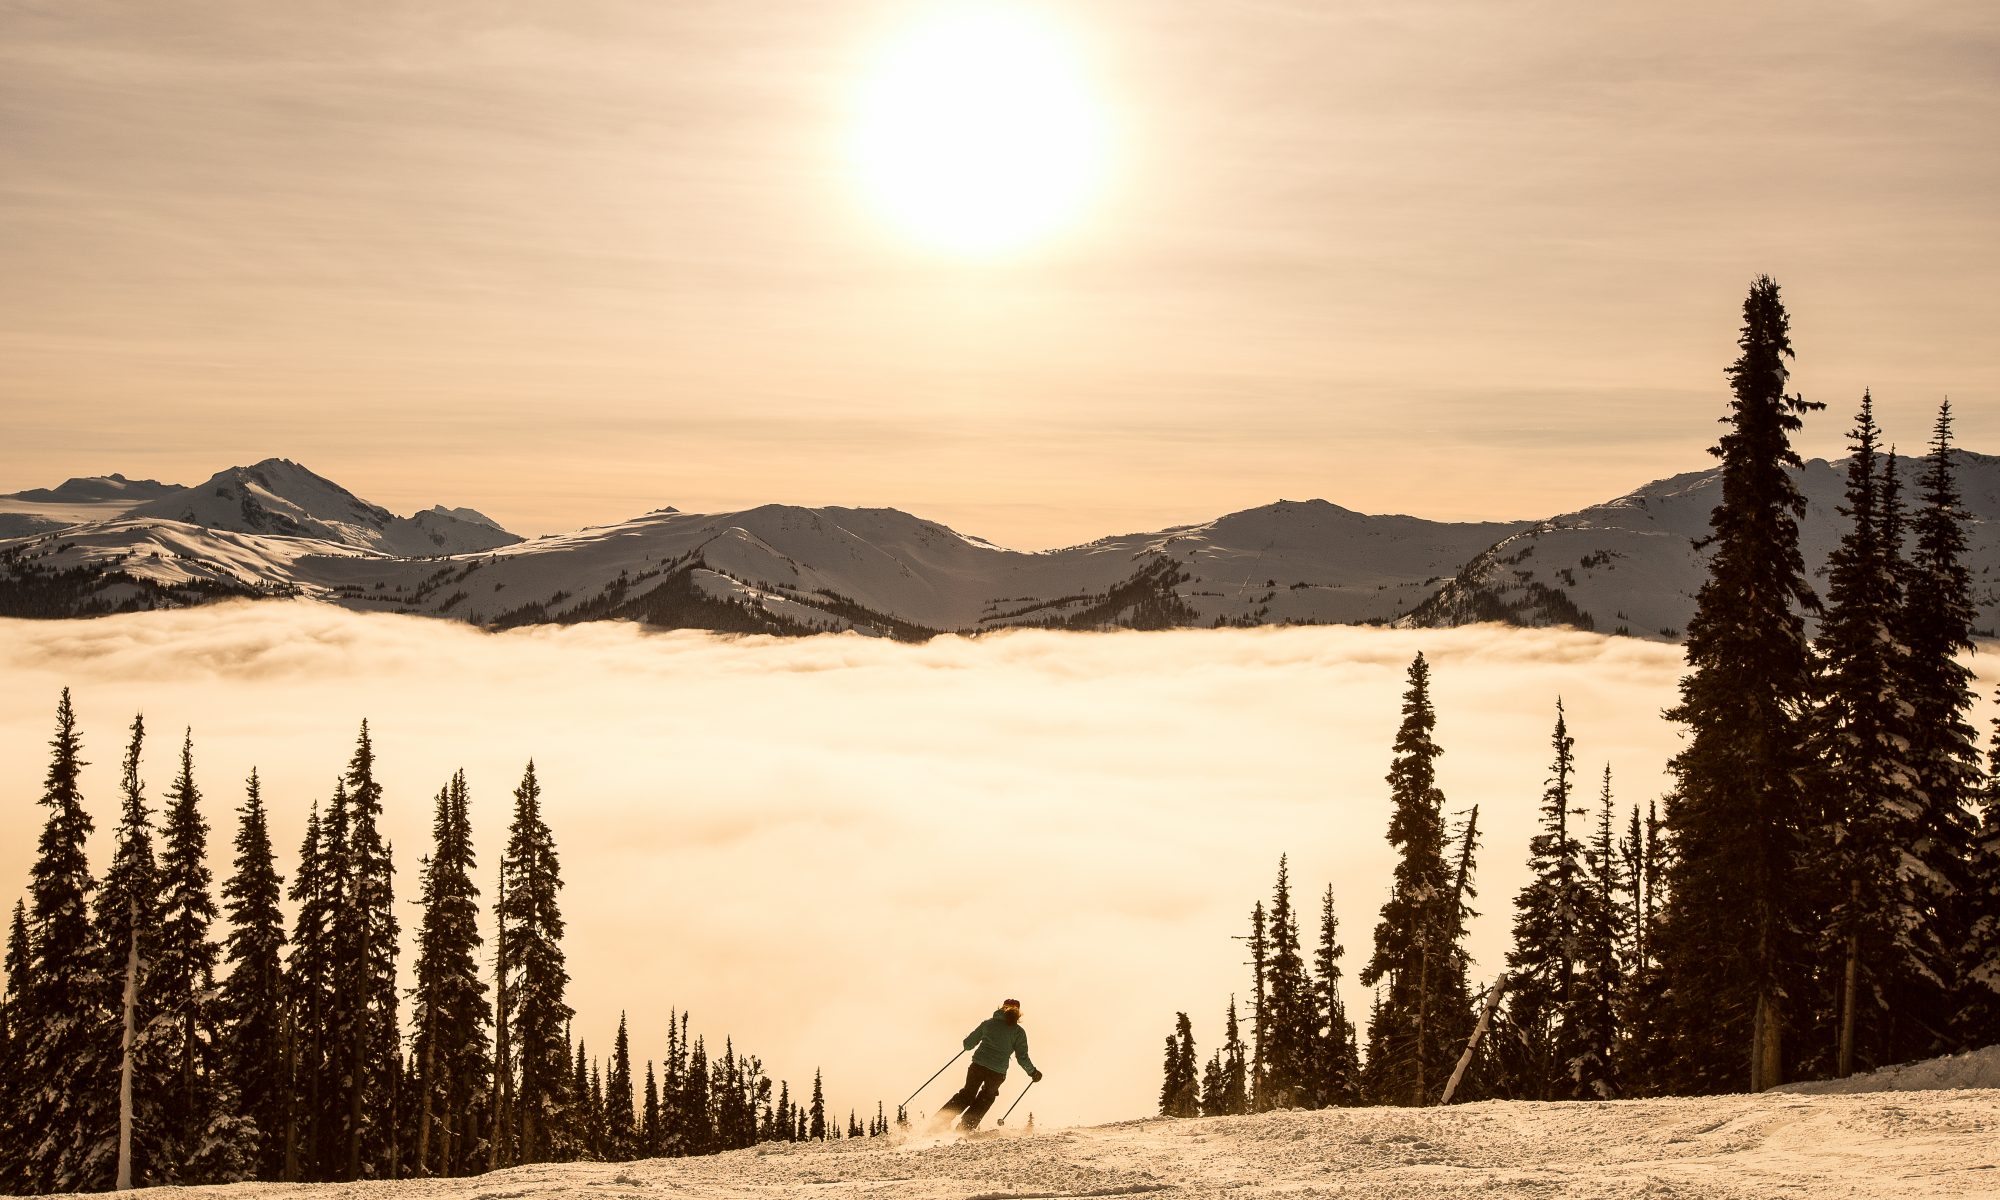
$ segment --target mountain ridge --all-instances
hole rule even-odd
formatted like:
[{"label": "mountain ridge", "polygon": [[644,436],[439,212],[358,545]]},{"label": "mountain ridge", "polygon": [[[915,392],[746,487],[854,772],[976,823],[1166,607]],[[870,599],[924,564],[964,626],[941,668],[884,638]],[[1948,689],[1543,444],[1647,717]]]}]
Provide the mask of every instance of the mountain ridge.
[{"label": "mountain ridge", "polygon": [[[1324,500],[1281,500],[1199,522],[1115,535],[1046,551],[1014,551],[900,509],[767,504],[728,513],[689,513],[667,506],[627,520],[523,540],[472,509],[437,506],[401,518],[287,459],[266,459],[187,488],[144,481],[155,493],[127,505],[114,475],[69,483],[118,494],[81,510],[92,519],[0,538],[0,615],[56,617],[204,602],[222,596],[302,595],[359,610],[423,614],[496,627],[622,618],[661,627],[786,634],[844,630],[912,639],[1025,625],[1085,629],[1317,624],[1559,624],[1652,638],[1678,638],[1706,570],[1699,548],[1721,478],[1715,469],[1670,475],[1598,504],[1537,521],[1439,522],[1403,514],[1367,515]],[[2000,618],[2000,458],[1956,451],[1982,624]],[[1840,465],[1815,458],[1795,472],[1809,503],[1800,536],[1809,567],[1820,572],[1839,535]],[[49,518],[29,492],[0,498],[0,534],[16,513]]]}]

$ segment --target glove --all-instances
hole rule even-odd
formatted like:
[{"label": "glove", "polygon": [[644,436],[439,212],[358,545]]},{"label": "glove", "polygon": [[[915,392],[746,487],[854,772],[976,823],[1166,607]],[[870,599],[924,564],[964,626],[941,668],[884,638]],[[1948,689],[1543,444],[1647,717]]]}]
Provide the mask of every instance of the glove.
[{"label": "glove", "polygon": [[1038,1070],[1032,1073],[1031,1078],[1033,1082],[1038,1083],[1042,1080],[1043,1076],[1042,1072]]}]

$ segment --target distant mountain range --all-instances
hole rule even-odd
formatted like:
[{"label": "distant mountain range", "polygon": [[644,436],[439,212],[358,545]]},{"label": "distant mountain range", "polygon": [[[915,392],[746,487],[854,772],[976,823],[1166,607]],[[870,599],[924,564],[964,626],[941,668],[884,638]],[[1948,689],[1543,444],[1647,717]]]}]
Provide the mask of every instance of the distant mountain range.
[{"label": "distant mountain range", "polygon": [[[1322,500],[1282,501],[1207,521],[1034,554],[1009,550],[897,510],[766,506],[720,515],[661,509],[623,522],[525,541],[473,509],[440,506],[399,517],[287,459],[228,469],[193,487],[104,475],[0,497],[0,616],[57,617],[185,605],[233,596],[306,596],[357,610],[436,615],[494,628],[621,618],[660,627],[779,633],[849,630],[906,638],[1020,626],[1096,629],[1367,623],[1441,627],[1482,621],[1576,627],[1669,640],[1680,637],[1706,570],[1698,542],[1721,491],[1716,470],[1673,476],[1596,506],[1539,521],[1456,523],[1353,512]],[[1962,451],[1956,459],[1970,523],[1970,562],[1984,628],[2000,613],[2000,459]],[[1810,504],[1801,532],[1807,560],[1818,574],[1840,535],[1841,464],[1814,459],[1797,475]]]}]

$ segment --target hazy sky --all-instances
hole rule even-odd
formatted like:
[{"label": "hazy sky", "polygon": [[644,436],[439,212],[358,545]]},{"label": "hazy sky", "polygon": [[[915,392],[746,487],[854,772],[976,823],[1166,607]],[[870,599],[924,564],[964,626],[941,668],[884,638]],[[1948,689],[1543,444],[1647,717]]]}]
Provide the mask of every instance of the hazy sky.
[{"label": "hazy sky", "polygon": [[[851,154],[855,122],[895,46],[959,0],[571,0],[481,5],[320,0],[0,3],[0,491],[115,470],[185,482],[267,455],[294,457],[392,509],[470,503],[526,534],[621,518],[663,504],[709,510],[770,501],[896,505],[1023,549],[1202,517],[1287,496],[1438,517],[1520,518],[1570,509],[1705,462],[1745,285],[1766,270],[1788,289],[1805,392],[1836,407],[1805,433],[1809,453],[1833,452],[1859,389],[1873,385],[1890,436],[1910,447],[1940,396],[1953,395],[1973,449],[2000,449],[2000,152],[2000,8],[1981,2],[1678,3],[1093,0],[1039,7],[1102,131],[1097,188],[1061,228],[1009,255],[970,260],[938,252],[872,206]],[[993,78],[1002,111],[1052,92]]]}]

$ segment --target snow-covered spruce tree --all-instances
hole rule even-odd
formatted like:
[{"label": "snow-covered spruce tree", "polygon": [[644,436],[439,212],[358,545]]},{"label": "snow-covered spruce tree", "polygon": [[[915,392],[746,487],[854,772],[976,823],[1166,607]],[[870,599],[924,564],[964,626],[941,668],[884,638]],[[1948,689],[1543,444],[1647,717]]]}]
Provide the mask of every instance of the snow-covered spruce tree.
[{"label": "snow-covered spruce tree", "polygon": [[344,785],[338,782],[324,821],[316,802],[309,813],[297,871],[288,894],[297,906],[287,965],[285,990],[288,1018],[292,1117],[287,1121],[286,1179],[325,1180],[332,1176],[339,1123],[336,1061],[329,1028],[334,1006],[336,955],[333,937],[333,915],[342,903],[338,865],[345,857],[346,799]]},{"label": "snow-covered spruce tree", "polygon": [[808,1138],[812,1140],[825,1141],[827,1134],[823,1086],[821,1072],[816,1068],[809,1112]]},{"label": "snow-covered spruce tree", "polygon": [[1584,886],[1581,843],[1572,832],[1572,818],[1584,816],[1584,810],[1573,805],[1574,739],[1568,734],[1563,703],[1558,697],[1552,738],[1553,756],[1540,806],[1540,831],[1530,839],[1529,880],[1516,897],[1512,947],[1507,955],[1509,1035],[1496,1039],[1498,1057],[1517,1097],[1538,1100],[1569,1098],[1579,1094],[1567,1064],[1579,1054],[1571,1021],[1578,923]]},{"label": "snow-covered spruce tree", "polygon": [[616,1161],[628,1161],[637,1156],[639,1150],[635,1126],[635,1103],[626,1016],[622,1010],[606,1084],[606,1134],[607,1158]]},{"label": "snow-covered spruce tree", "polygon": [[1569,1053],[1563,1064],[1573,1094],[1583,1098],[1610,1099],[1622,1094],[1618,1071],[1621,1036],[1619,1013],[1623,991],[1621,948],[1629,936],[1622,894],[1627,888],[1614,834],[1611,769],[1605,766],[1595,834],[1584,850],[1576,927],[1575,977],[1572,996],[1565,1015],[1565,1044]]},{"label": "snow-covered spruce tree", "polygon": [[549,1140],[567,1124],[566,1108],[570,1092],[565,1028],[574,1011],[563,1001],[568,978],[561,944],[564,928],[558,897],[562,882],[553,837],[541,814],[541,788],[531,761],[516,792],[508,845],[502,863],[502,895],[498,905],[502,936],[500,965],[510,1034],[519,1083],[514,1099],[517,1127],[514,1139],[521,1162],[549,1161],[557,1149]]},{"label": "snow-covered spruce tree", "polygon": [[[94,917],[96,967],[89,1002],[78,1006],[91,1015],[89,1053],[62,1076],[84,1095],[91,1142],[83,1157],[84,1190],[101,1190],[126,1179],[134,1188],[175,1182],[182,1148],[174,1139],[169,1106],[178,1087],[177,1022],[161,1009],[158,979],[162,880],[153,845],[152,811],[146,802],[140,771],[145,734],[143,716],[135,716],[121,767],[121,803],[112,861],[96,891]],[[129,1145],[123,1109],[127,1067],[126,1032],[131,1031]]]},{"label": "snow-covered spruce tree", "polygon": [[1987,1001],[1990,990],[1975,978],[1965,959],[1977,913],[1969,905],[1978,899],[1967,869],[1976,854],[1977,832],[1973,806],[1981,779],[1978,737],[1966,718],[1973,701],[1970,670],[1957,657],[1971,650],[1975,616],[1966,552],[1965,515],[1952,460],[1952,411],[1948,400],[1940,407],[1910,523],[1911,544],[1908,578],[1900,627],[1909,650],[1907,684],[1915,737],[1909,756],[1921,802],[1917,838],[1903,848],[1911,861],[1905,866],[1920,897],[1927,899],[1949,960],[1939,963],[1941,980],[1899,1001],[1899,1043],[1891,1048],[1899,1060],[1966,1047],[1968,1041],[1959,1012],[1970,1014]]},{"label": "snow-covered spruce tree", "polygon": [[290,1117],[291,1082],[288,1067],[286,992],[282,966],[286,937],[280,906],[284,880],[278,875],[258,774],[254,769],[246,781],[246,797],[240,811],[232,874],[222,886],[223,905],[231,927],[224,946],[228,970],[218,1001],[222,1024],[223,1066],[242,1114],[254,1124],[256,1135],[249,1165],[257,1178],[271,1180],[285,1176],[286,1131]]},{"label": "snow-covered spruce tree", "polygon": [[[1340,962],[1346,953],[1339,940],[1333,890],[1329,884],[1323,895],[1320,937],[1315,954],[1313,988],[1317,1021],[1314,1038],[1313,1108],[1358,1104],[1360,1089],[1360,1063],[1355,1027],[1347,1015],[1339,989],[1342,973]],[[1230,1034],[1234,1038],[1234,1005],[1231,1001]]]},{"label": "snow-covered spruce tree", "polygon": [[161,1021],[168,1026],[175,1083],[164,1104],[168,1126],[164,1139],[175,1148],[174,1180],[189,1184],[227,1183],[249,1178],[254,1168],[257,1129],[241,1112],[241,1098],[230,1073],[224,1069],[221,1018],[214,975],[220,948],[209,936],[217,911],[206,855],[208,826],[200,812],[200,794],[193,777],[191,730],[184,733],[178,771],[164,798],[162,833],[160,930],[157,961],[150,977]]},{"label": "snow-covered spruce tree", "polygon": [[1850,524],[1829,561],[1827,602],[1818,637],[1821,701],[1813,717],[1813,793],[1818,802],[1810,838],[1814,867],[1798,886],[1815,889],[1814,907],[1829,915],[1823,929],[1828,1026],[1837,1029],[1832,1061],[1815,1064],[1842,1075],[1895,1060],[1896,1028],[1908,1005],[1941,984],[1945,964],[1926,886],[1905,872],[1906,848],[1924,836],[1916,821],[1924,806],[1909,757],[1916,739],[1907,698],[1909,656],[1898,632],[1903,603],[1900,552],[1889,531],[1898,523],[1884,506],[1872,396],[1865,392],[1851,433],[1843,514]]},{"label": "snow-covered spruce tree", "polygon": [[1726,432],[1711,452],[1722,460],[1722,499],[1711,515],[1711,565],[1687,631],[1680,703],[1667,714],[1687,727],[1685,747],[1670,764],[1676,783],[1664,815],[1674,848],[1658,945],[1669,991],[1669,1021],[1677,1045],[1675,1090],[1702,1092],[1767,1088],[1782,1082],[1790,1000],[1804,993],[1810,974],[1811,890],[1799,886],[1807,819],[1802,773],[1813,668],[1800,609],[1817,607],[1799,551],[1797,526],[1805,502],[1790,471],[1803,465],[1790,440],[1806,412],[1819,407],[1785,391],[1792,348],[1778,285],[1765,275],[1754,282],[1744,304],[1740,355],[1728,371],[1734,394]]},{"label": "snow-covered spruce tree", "polygon": [[1159,1111],[1161,1116],[1190,1117],[1200,1115],[1196,1050],[1188,1015],[1181,1011],[1177,1016],[1175,1030],[1166,1037]]},{"label": "snow-covered spruce tree", "polygon": [[1433,739],[1435,716],[1429,696],[1429,666],[1420,653],[1411,663],[1389,779],[1393,809],[1387,840],[1401,852],[1390,893],[1375,933],[1373,953],[1359,980],[1364,987],[1386,986],[1370,1022],[1367,1063],[1364,1072],[1367,1094],[1377,1103],[1418,1106],[1428,1103],[1442,1087],[1461,1050],[1472,1023],[1456,931],[1460,925],[1453,874],[1446,860],[1444,798],[1435,778],[1435,760],[1442,752]]},{"label": "snow-covered spruce tree", "polygon": [[1266,1015],[1261,1034],[1260,1049],[1265,1072],[1263,1099],[1266,1108],[1312,1107],[1316,1095],[1317,1025],[1313,986],[1302,955],[1299,924],[1290,893],[1287,858],[1281,856],[1266,933],[1265,974],[1263,993]]},{"label": "snow-covered spruce tree", "polygon": [[28,922],[29,963],[14,1022],[23,1087],[16,1108],[7,1119],[20,1136],[10,1141],[14,1177],[24,1183],[20,1191],[42,1193],[102,1187],[107,1180],[87,1176],[84,1163],[97,1135],[90,1122],[90,1093],[80,1087],[79,1069],[91,1056],[100,1032],[98,966],[89,905],[94,886],[86,855],[86,841],[93,827],[83,804],[77,777],[84,763],[69,689],[64,689],[59,700],[52,758],[40,803],[49,810],[31,870]]},{"label": "snow-covered spruce tree", "polygon": [[338,873],[344,886],[330,926],[336,955],[334,1001],[329,1031],[343,1069],[338,1077],[344,1105],[342,1179],[387,1178],[398,1152],[392,1094],[401,1073],[395,958],[399,928],[394,908],[392,852],[380,835],[383,791],[375,776],[372,740],[365,720],[343,779],[346,796],[344,855]]},{"label": "snow-covered spruce tree", "polygon": [[487,988],[479,975],[478,889],[472,878],[476,865],[469,820],[469,791],[461,769],[437,795],[433,824],[434,848],[424,864],[414,986],[410,990],[416,1087],[415,1169],[418,1174],[459,1175],[479,1171],[490,1157],[478,1132],[486,1127],[492,1060],[489,1041]]}]

